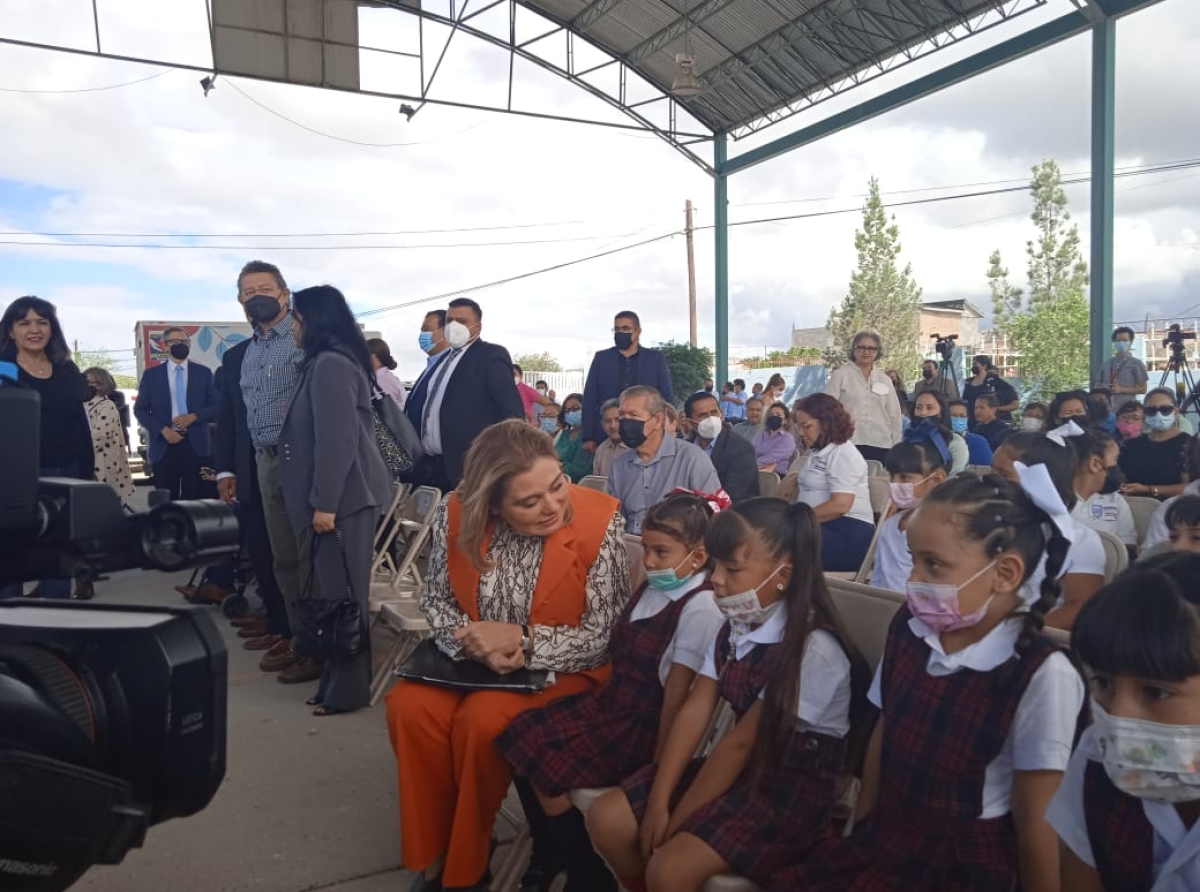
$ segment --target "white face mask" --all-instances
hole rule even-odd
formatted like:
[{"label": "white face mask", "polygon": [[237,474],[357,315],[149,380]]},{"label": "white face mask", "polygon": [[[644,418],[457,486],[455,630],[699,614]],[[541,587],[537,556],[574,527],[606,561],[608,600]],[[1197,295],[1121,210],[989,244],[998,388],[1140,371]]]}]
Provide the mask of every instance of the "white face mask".
[{"label": "white face mask", "polygon": [[1170,804],[1200,800],[1200,771],[1196,768],[1200,759],[1200,726],[1162,724],[1143,720],[1110,716],[1093,699],[1092,708],[1096,739],[1106,772],[1114,785],[1123,793],[1141,799]]},{"label": "white face mask", "polygon": [[449,321],[445,327],[445,338],[452,348],[459,349],[466,345],[471,339],[470,329],[463,323],[456,321]]},{"label": "white face mask", "polygon": [[1043,425],[1043,420],[1036,417],[1026,417],[1022,419],[1021,426],[1023,431],[1032,432],[1041,432]]},{"label": "white face mask", "polygon": [[762,622],[769,608],[764,608],[758,598],[758,591],[778,573],[785,566],[781,563],[760,583],[753,588],[737,594],[719,597],[714,592],[714,601],[724,617],[732,622],[750,626],[756,625]]},{"label": "white face mask", "polygon": [[703,418],[697,425],[697,432],[702,439],[709,440],[715,440],[719,435],[723,427],[722,419],[714,416]]}]

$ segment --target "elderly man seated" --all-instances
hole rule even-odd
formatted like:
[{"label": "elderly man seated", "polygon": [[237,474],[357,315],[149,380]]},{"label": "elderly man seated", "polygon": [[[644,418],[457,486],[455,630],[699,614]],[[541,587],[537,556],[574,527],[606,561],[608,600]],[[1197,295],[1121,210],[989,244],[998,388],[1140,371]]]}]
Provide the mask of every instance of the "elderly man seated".
[{"label": "elderly man seated", "polygon": [[622,442],[631,450],[615,459],[609,477],[609,491],[620,501],[628,532],[640,534],[643,517],[648,509],[677,487],[712,494],[720,490],[721,484],[713,463],[703,450],[691,443],[667,435],[665,400],[654,387],[639,385],[625,389],[620,398],[620,434]]}]

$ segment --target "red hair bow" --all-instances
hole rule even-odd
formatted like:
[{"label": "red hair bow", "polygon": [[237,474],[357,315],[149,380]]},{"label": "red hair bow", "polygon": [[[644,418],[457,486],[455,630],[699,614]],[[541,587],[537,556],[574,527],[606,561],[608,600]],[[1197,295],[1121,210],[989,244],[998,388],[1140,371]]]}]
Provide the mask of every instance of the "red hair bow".
[{"label": "red hair bow", "polygon": [[727,492],[722,488],[715,493],[710,494],[697,490],[693,490],[682,487],[676,487],[672,492],[686,493],[694,495],[699,497],[707,503],[714,514],[718,513],[731,507],[732,503],[731,499]]}]

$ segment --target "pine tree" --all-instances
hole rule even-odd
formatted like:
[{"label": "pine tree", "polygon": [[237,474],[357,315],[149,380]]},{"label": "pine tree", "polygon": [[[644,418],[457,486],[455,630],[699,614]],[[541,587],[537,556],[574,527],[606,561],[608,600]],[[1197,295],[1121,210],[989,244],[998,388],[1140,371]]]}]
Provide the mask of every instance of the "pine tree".
[{"label": "pine tree", "polygon": [[913,279],[911,263],[899,269],[900,235],[894,216],[889,218],[881,198],[878,179],[872,177],[869,184],[869,193],[863,208],[862,227],[855,233],[855,245],[858,256],[857,269],[852,273],[848,292],[840,307],[831,311],[828,325],[835,344],[825,359],[832,368],[845,362],[846,352],[855,333],[866,328],[880,334],[887,356],[885,366],[899,370],[905,379],[915,374],[921,359],[919,348],[919,315],[922,292]]}]

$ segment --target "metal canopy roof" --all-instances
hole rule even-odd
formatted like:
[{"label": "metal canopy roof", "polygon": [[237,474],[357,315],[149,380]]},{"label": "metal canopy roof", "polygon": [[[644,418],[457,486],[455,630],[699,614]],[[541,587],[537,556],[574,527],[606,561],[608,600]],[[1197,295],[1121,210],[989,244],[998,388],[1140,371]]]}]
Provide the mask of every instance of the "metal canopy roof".
[{"label": "metal canopy roof", "polygon": [[676,72],[675,54],[684,51],[685,30],[703,88],[697,97],[681,101],[688,113],[715,133],[727,132],[736,137],[759,129],[934,50],[1046,4],[1047,0],[701,0],[687,5],[679,0],[516,0],[521,4],[580,36],[669,95]]}]

